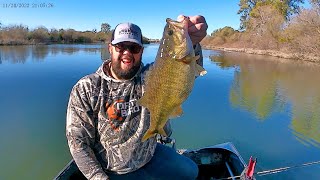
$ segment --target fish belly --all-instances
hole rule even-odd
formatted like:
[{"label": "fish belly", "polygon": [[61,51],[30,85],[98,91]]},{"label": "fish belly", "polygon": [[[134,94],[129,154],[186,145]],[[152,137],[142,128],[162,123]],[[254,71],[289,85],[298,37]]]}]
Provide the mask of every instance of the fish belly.
[{"label": "fish belly", "polygon": [[195,76],[195,61],[188,64],[171,59],[160,59],[155,62],[153,69],[147,76],[146,81],[145,93],[141,105],[149,109],[151,119],[150,126],[148,131],[143,139],[146,139],[153,136],[157,133],[167,136],[163,129],[170,116],[174,111],[175,109],[180,107],[182,103],[186,100],[190,93],[193,87]]}]

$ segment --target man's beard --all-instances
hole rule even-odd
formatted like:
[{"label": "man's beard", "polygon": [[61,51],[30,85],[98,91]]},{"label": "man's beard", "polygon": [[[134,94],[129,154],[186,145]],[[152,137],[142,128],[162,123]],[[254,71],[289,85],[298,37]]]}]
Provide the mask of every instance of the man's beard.
[{"label": "man's beard", "polygon": [[[121,67],[121,61],[120,57],[116,60],[112,60],[111,62],[111,66],[112,70],[119,79],[130,79],[135,76],[138,71],[139,71],[141,63],[141,59],[138,61],[134,60],[134,65],[128,70],[123,70]],[[140,63],[135,63],[138,62]]]}]

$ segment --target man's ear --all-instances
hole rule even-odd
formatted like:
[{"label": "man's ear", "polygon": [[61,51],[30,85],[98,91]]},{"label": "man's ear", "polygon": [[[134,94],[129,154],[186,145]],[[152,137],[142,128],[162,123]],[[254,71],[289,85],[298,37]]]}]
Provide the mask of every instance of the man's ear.
[{"label": "man's ear", "polygon": [[108,48],[110,55],[112,52],[113,45],[112,47],[111,43],[108,44]]}]

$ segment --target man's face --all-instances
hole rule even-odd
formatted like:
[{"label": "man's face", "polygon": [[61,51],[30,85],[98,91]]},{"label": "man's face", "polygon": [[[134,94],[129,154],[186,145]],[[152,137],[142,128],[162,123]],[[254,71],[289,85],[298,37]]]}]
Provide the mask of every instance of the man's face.
[{"label": "man's face", "polygon": [[141,63],[141,59],[143,51],[143,47],[135,43],[131,42],[122,42],[114,45],[113,46],[110,42],[109,46],[109,50],[111,58],[111,72],[115,79],[131,79],[138,71],[140,67]]}]

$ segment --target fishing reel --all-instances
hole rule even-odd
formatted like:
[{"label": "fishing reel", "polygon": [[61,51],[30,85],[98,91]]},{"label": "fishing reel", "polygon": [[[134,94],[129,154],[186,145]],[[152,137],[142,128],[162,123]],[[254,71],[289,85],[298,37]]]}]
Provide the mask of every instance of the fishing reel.
[{"label": "fishing reel", "polygon": [[175,146],[176,140],[174,138],[163,136],[159,134],[157,134],[156,137],[157,142],[162,144],[165,145],[171,144],[173,149],[176,150],[176,144]]}]

